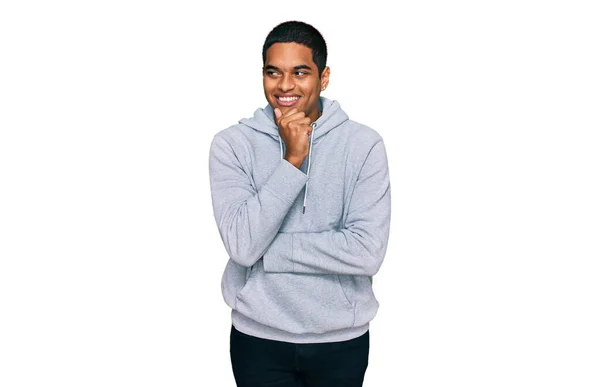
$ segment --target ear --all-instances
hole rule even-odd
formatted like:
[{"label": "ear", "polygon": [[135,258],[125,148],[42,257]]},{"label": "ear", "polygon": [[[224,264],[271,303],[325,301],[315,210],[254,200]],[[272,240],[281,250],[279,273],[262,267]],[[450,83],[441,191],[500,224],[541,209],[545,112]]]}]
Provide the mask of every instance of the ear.
[{"label": "ear", "polygon": [[321,80],[320,78],[321,86],[321,91],[325,90],[329,83],[330,70],[329,66],[326,66],[321,75]]}]

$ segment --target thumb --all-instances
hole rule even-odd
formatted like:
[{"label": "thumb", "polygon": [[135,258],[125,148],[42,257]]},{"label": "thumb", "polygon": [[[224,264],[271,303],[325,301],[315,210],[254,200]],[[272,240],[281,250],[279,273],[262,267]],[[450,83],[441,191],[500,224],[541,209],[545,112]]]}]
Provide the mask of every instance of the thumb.
[{"label": "thumb", "polygon": [[280,109],[279,108],[275,108],[274,111],[276,120],[278,120],[282,115],[282,113]]}]

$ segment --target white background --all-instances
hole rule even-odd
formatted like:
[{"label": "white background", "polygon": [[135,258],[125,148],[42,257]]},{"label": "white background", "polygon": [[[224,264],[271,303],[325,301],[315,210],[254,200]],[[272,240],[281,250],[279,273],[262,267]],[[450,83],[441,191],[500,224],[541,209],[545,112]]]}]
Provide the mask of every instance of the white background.
[{"label": "white background", "polygon": [[0,8],[0,386],[235,386],[229,356],[230,310],[221,297],[220,281],[227,259],[212,213],[208,173],[208,151],[213,135],[266,105],[261,82],[261,48],[268,31],[282,21],[296,19],[311,23],[322,32],[328,43],[332,82],[323,96],[338,100],[352,119],[371,126],[383,136],[388,151],[392,189],[392,225],[387,257],[373,284],[381,307],[371,326],[371,354],[364,386],[579,386],[600,386],[600,168],[599,115],[600,99],[599,14],[590,1],[428,1],[389,3],[373,1],[332,5],[325,1],[210,3],[210,8],[198,1],[5,1]]}]

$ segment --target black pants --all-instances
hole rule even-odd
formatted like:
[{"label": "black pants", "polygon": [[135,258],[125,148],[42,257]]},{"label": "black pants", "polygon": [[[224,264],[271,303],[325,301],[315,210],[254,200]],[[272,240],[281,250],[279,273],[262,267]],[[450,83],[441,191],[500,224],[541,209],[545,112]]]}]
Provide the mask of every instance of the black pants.
[{"label": "black pants", "polygon": [[361,336],[351,340],[339,342],[298,344],[264,339],[245,334],[237,330],[232,326],[230,336],[230,354],[234,376],[238,387],[361,387],[368,364],[369,344],[369,330]]}]

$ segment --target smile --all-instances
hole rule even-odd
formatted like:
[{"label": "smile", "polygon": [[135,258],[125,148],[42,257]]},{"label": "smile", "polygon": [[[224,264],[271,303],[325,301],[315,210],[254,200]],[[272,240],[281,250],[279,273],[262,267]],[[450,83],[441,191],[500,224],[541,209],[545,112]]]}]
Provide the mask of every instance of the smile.
[{"label": "smile", "polygon": [[293,97],[278,97],[278,98],[280,101],[289,102],[299,99],[298,95]]},{"label": "smile", "polygon": [[296,103],[296,101],[301,97],[297,96],[292,96],[294,97],[278,97],[276,98],[280,106],[290,106]]}]

